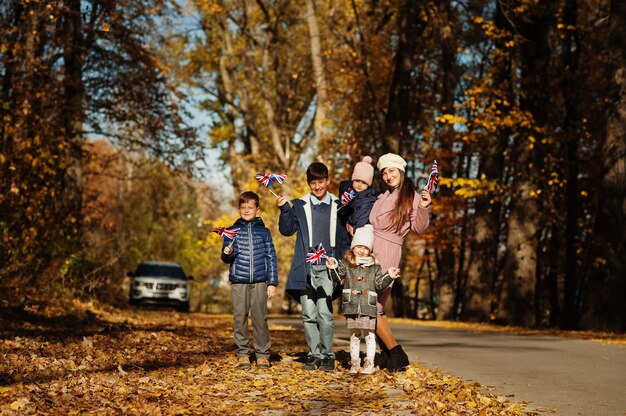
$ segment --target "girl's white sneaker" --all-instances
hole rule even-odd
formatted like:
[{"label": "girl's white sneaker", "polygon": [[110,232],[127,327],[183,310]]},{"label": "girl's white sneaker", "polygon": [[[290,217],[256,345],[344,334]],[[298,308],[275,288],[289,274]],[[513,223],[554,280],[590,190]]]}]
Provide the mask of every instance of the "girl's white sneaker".
[{"label": "girl's white sneaker", "polygon": [[359,358],[358,358],[350,361],[351,366],[349,372],[351,374],[358,374],[361,370],[361,363]]},{"label": "girl's white sneaker", "polygon": [[364,360],[364,365],[360,372],[362,373],[360,374],[372,374],[376,372],[376,370],[374,366],[374,360],[370,358],[366,357]]}]

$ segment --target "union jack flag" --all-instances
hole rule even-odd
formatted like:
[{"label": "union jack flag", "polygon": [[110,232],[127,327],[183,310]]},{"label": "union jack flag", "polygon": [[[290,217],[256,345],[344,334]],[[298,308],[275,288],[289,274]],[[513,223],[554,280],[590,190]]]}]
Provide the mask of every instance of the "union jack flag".
[{"label": "union jack flag", "polygon": [[427,182],[423,189],[429,191],[427,192],[433,193],[437,190],[439,177],[438,165],[436,160],[435,159]]},{"label": "union jack flag", "polygon": [[347,190],[343,192],[340,198],[340,199],[341,206],[344,206],[348,204],[354,199],[356,195],[356,190],[355,192],[352,188],[348,188]]},{"label": "union jack flag", "polygon": [[320,242],[317,246],[311,248],[309,252],[306,255],[305,261],[310,264],[315,265],[322,264],[322,261],[328,258],[327,253],[326,255],[326,250]]},{"label": "union jack flag", "polygon": [[272,178],[273,182],[277,182],[281,184],[284,183],[284,182],[286,178],[286,174],[277,174],[271,173],[270,176]]},{"label": "union jack flag", "polygon": [[286,178],[285,174],[264,173],[260,173],[255,175],[255,179],[261,183],[261,184],[267,188],[273,184],[273,183],[277,182],[282,184]]},{"label": "union jack flag", "polygon": [[230,229],[226,229],[226,227],[216,227],[211,229],[211,232],[215,232],[216,233],[223,238],[234,239],[238,233],[239,229],[239,228]]}]

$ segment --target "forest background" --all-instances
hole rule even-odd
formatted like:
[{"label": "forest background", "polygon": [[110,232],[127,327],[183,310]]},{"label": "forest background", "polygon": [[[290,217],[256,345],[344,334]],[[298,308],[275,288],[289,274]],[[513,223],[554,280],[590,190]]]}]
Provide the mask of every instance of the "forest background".
[{"label": "forest background", "polygon": [[[120,306],[127,302],[126,273],[144,258],[180,261],[194,278],[194,308],[207,311],[228,307],[228,288],[219,286],[226,268],[219,259],[221,239],[209,231],[213,225],[230,225],[236,218],[234,195],[249,188],[262,195],[262,217],[273,233],[279,256],[280,280],[285,283],[294,240],[278,235],[275,199],[253,179],[256,172],[287,173],[287,182],[273,190],[296,197],[307,190],[303,173],[307,164],[316,159],[331,167],[334,193],[363,155],[402,154],[408,161],[407,173],[420,186],[436,158],[442,177],[434,202],[430,231],[407,239],[402,282],[394,285],[392,316],[487,322],[527,326],[618,330],[626,329],[626,189],[625,154],[626,118],[626,3],[619,0],[420,1],[400,0],[187,0],[1,0],[0,5],[0,113],[0,283],[3,302],[23,304],[76,297],[95,298]],[[289,308],[282,292],[272,311]]]}]

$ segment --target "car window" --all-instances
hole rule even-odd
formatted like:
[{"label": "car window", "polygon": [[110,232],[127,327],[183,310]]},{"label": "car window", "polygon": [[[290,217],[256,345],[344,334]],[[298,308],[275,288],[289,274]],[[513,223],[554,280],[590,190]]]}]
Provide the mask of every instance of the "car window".
[{"label": "car window", "polygon": [[154,265],[140,264],[137,269],[135,276],[167,277],[181,279],[186,279],[183,269],[181,267],[162,265]]}]

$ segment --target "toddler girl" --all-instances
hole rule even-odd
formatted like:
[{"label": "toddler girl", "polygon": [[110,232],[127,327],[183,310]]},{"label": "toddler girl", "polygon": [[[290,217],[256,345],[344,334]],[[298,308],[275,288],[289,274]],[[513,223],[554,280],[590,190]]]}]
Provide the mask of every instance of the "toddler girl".
[{"label": "toddler girl", "polygon": [[[326,264],[334,280],[344,280],[344,288],[342,292],[342,310],[347,320],[347,328],[351,330],[350,345],[351,364],[350,373],[371,374],[375,372],[374,365],[374,359],[376,348],[375,334],[377,311],[377,291],[387,287],[395,279],[399,277],[400,272],[399,268],[391,267],[383,276],[380,266],[370,254],[374,241],[373,227],[368,224],[356,230],[351,245],[351,250],[346,252],[343,260],[338,261],[332,257],[327,260]],[[360,339],[365,337],[366,349],[366,355],[363,368],[361,368],[360,351]]]},{"label": "toddler girl", "polygon": [[373,206],[379,194],[371,187],[374,175],[374,168],[372,164],[372,158],[369,156],[364,156],[362,160],[355,165],[351,179],[351,181],[346,181],[342,182],[340,190],[340,196],[349,186],[354,190],[356,194],[346,207],[342,208],[341,214],[346,220],[348,232],[353,236],[355,230],[369,223],[369,217]]}]

